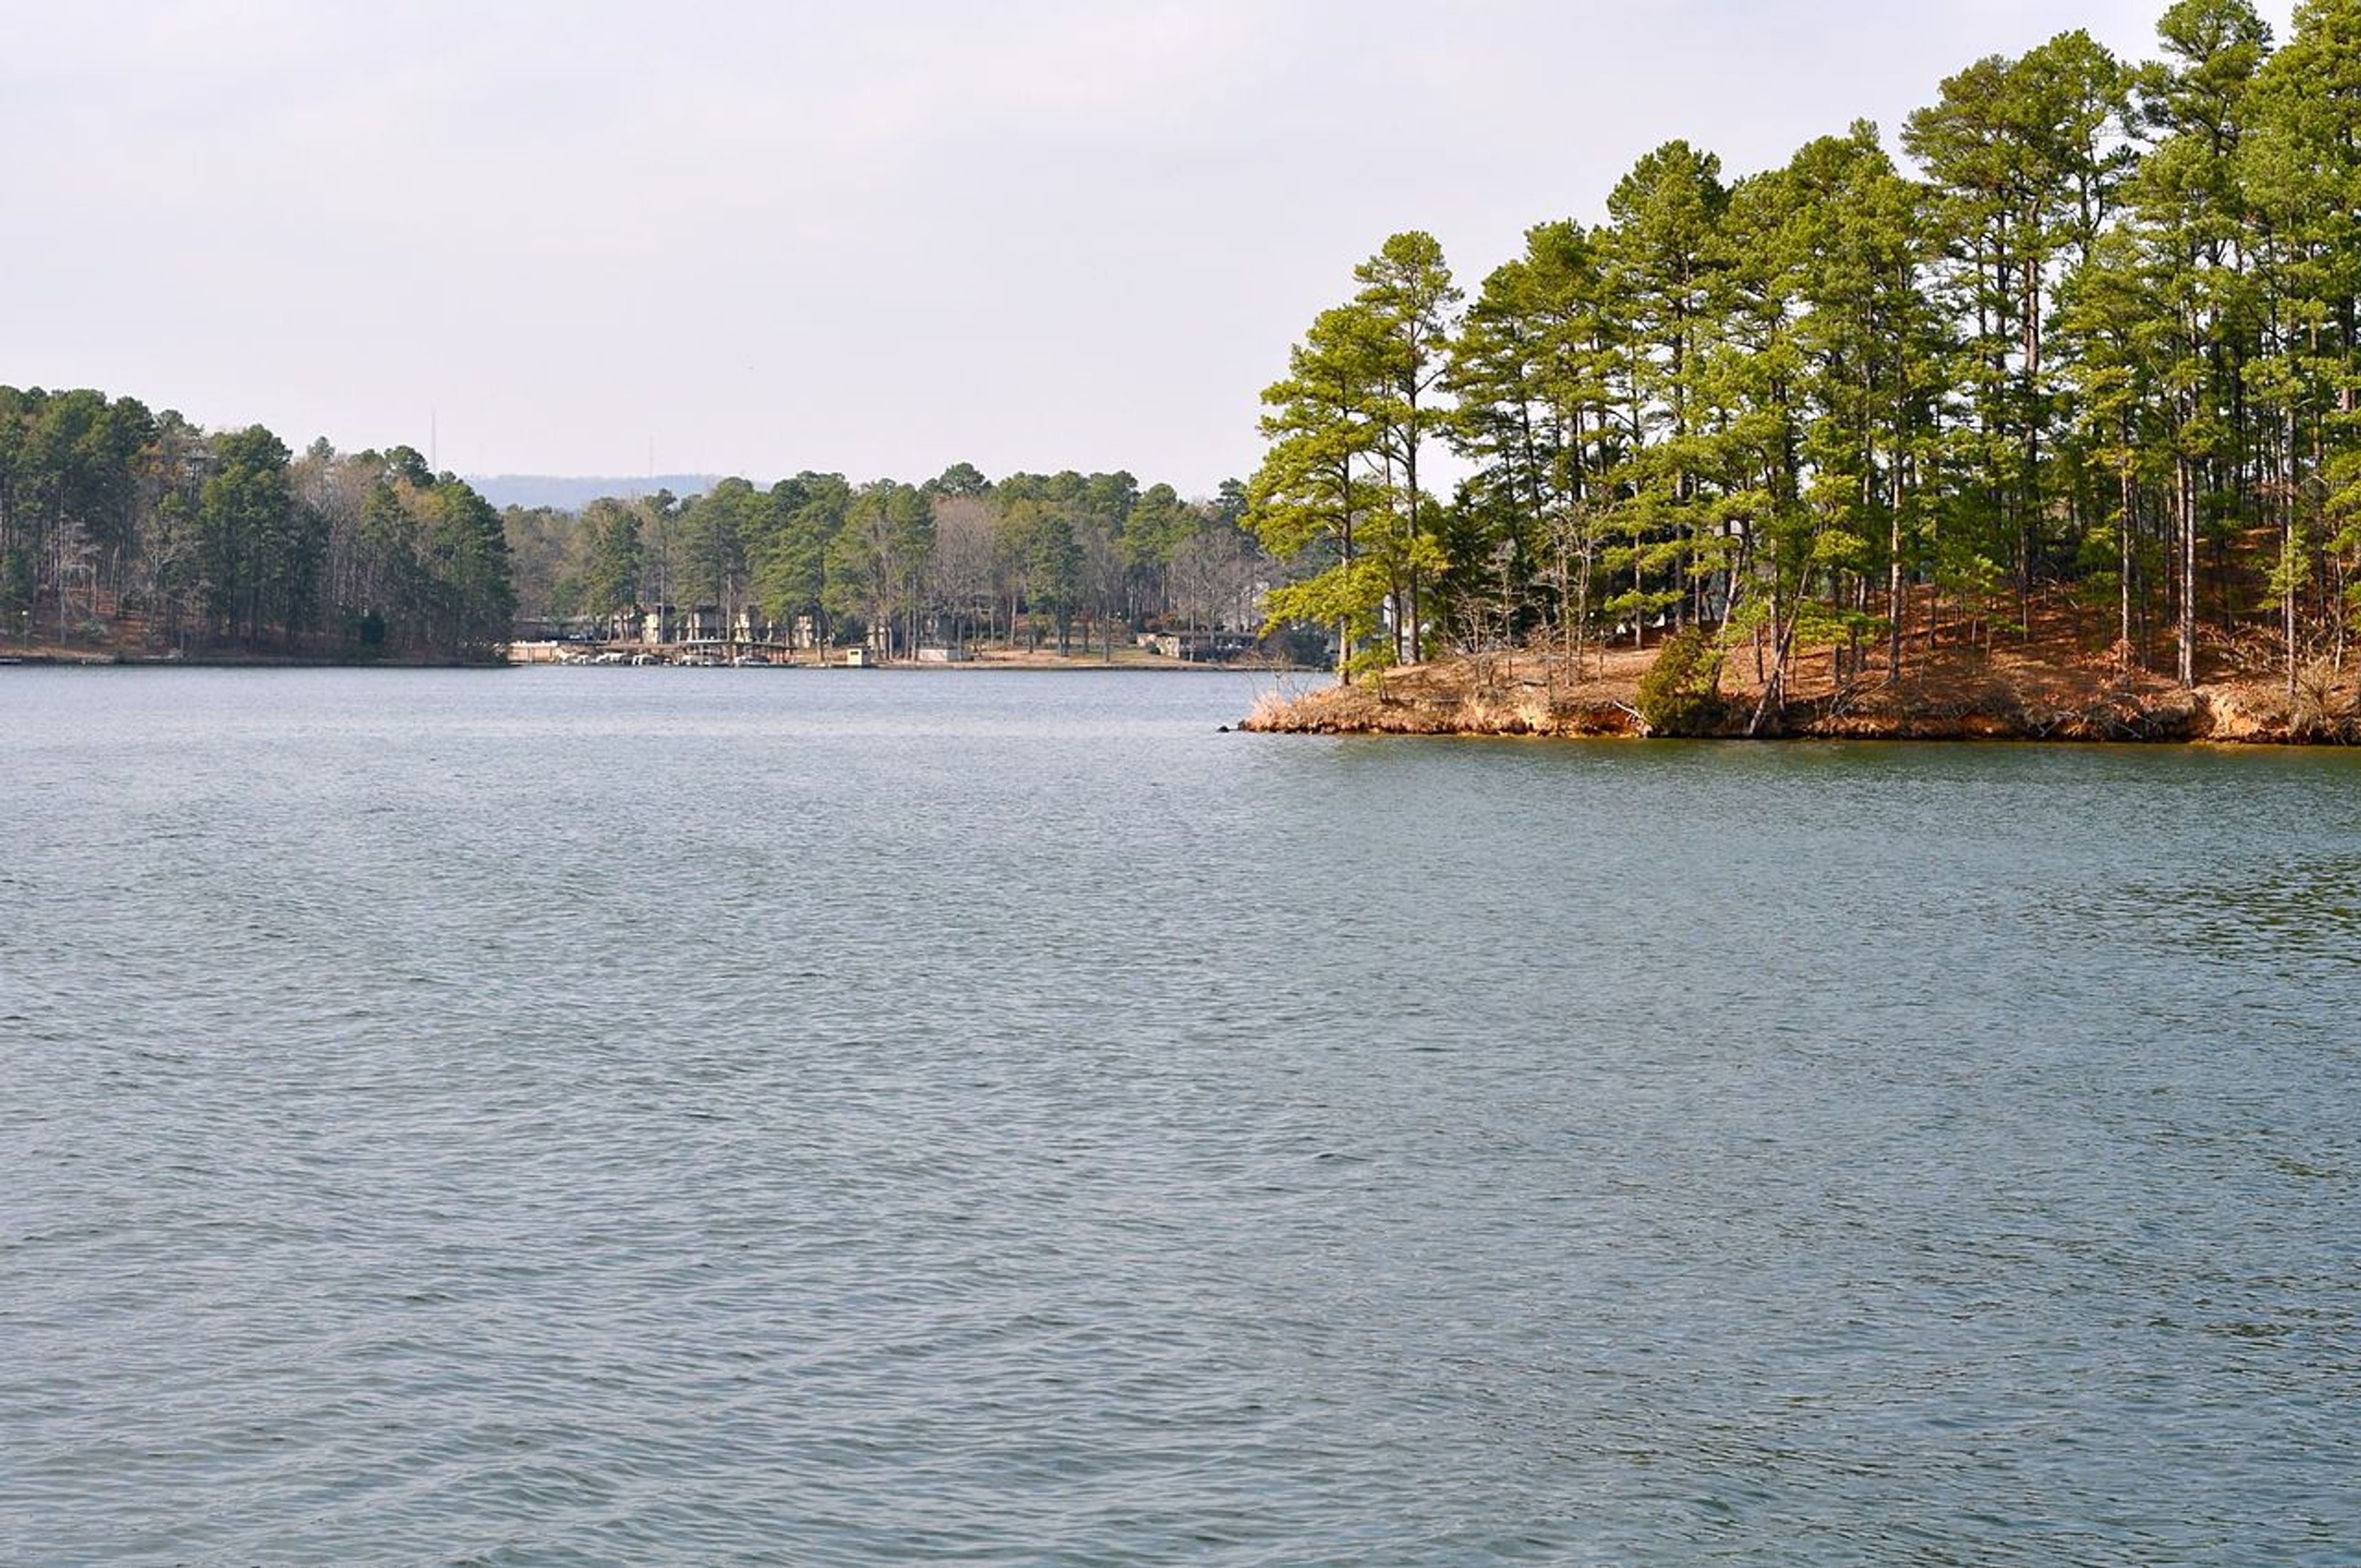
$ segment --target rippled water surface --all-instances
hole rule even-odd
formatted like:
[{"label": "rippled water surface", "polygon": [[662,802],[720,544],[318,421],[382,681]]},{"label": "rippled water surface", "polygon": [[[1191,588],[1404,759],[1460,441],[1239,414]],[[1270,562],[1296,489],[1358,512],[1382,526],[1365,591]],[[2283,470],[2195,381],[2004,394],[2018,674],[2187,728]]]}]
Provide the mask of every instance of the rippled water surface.
[{"label": "rippled water surface", "polygon": [[2078,749],[1401,742],[1220,735],[1258,689],[1230,676],[608,670],[454,674],[16,671],[0,679],[0,1561],[11,1563],[2354,1563],[2361,1552],[2361,757]]}]

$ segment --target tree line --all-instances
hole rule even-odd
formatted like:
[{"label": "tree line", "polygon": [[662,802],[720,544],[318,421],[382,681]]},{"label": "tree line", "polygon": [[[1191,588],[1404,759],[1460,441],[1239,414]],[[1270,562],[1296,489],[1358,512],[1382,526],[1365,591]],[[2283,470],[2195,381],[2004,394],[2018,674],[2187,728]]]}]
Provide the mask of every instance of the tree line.
[{"label": "tree line", "polygon": [[[1355,272],[1356,292],[1316,318],[1264,397],[1267,454],[1249,488],[1248,526],[1300,578],[1273,594],[1272,612],[1331,628],[1351,673],[1514,640],[1542,639],[1580,668],[1587,652],[1676,626],[1716,628],[1725,645],[1752,644],[1773,695],[1799,648],[1834,646],[1853,672],[1901,676],[1928,648],[2027,627],[2039,605],[2063,602],[2113,636],[2119,658],[2195,681],[2202,660],[2267,659],[2285,673],[2344,664],[2361,587],[2361,0],[2303,0],[2283,48],[2246,0],[2179,0],[2158,24],[2159,59],[2125,62],[2080,30],[1967,67],[1902,127],[1900,164],[1867,122],[1806,145],[1784,166],[1730,181],[1713,154],[1675,140],[1644,155],[1607,197],[1604,223],[1545,222],[1466,299],[1430,235],[1397,234]],[[1468,476],[1440,499],[1427,477],[1446,450]]]},{"label": "tree line", "polygon": [[1062,652],[1137,625],[1199,630],[1257,627],[1273,565],[1244,522],[1244,486],[1230,480],[1210,499],[1184,500],[1170,484],[1141,487],[1130,473],[1015,474],[994,482],[963,463],[920,485],[807,471],[765,488],[731,477],[704,495],[599,499],[579,511],[492,507],[471,487],[405,446],[346,454],[319,440],[299,455],[264,426],[212,433],[128,397],[0,386],[0,633],[60,643],[336,658],[436,660],[496,658],[518,616],[615,620],[659,606],[714,605],[730,620],[749,608],[781,628],[807,620],[822,642],[870,639],[904,652],[924,640],[1053,644]]},{"label": "tree line", "polygon": [[663,605],[713,605],[730,624],[749,609],[777,628],[807,621],[821,642],[868,641],[904,652],[927,641],[1073,646],[1112,642],[1117,629],[1153,625],[1197,630],[1257,626],[1271,565],[1245,528],[1243,485],[1230,481],[1212,499],[1186,500],[1167,483],[1141,488],[1131,473],[1016,474],[994,481],[961,463],[921,485],[884,479],[855,485],[840,475],[804,472],[766,488],[732,477],[703,495],[600,499],[579,511],[511,509],[507,519],[527,614],[605,620]]},{"label": "tree line", "polygon": [[231,649],[321,658],[489,659],[507,640],[514,600],[501,518],[478,493],[407,446],[343,455],[321,440],[299,455],[262,425],[208,433],[176,413],[89,389],[56,391],[0,386],[0,631],[96,645],[135,640],[184,652]]}]

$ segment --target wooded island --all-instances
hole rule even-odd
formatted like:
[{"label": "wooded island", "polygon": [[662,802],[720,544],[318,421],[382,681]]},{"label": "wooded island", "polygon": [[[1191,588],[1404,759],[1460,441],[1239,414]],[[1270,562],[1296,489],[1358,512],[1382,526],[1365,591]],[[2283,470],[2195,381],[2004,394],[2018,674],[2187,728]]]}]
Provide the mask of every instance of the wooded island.
[{"label": "wooded island", "polygon": [[[1271,594],[1272,614],[1333,627],[1349,691],[1323,694],[1257,715],[1262,728],[1680,732],[2211,734],[2239,728],[2290,740],[2360,736],[2349,646],[2361,583],[2361,0],[2303,0],[2283,48],[2246,0],[2180,0],[2159,23],[2160,59],[2128,64],[2080,31],[1968,66],[1902,128],[1903,169],[1867,123],[1803,147],[1785,166],[1728,181],[1715,156],[1676,140],[1645,155],[1608,196],[1604,224],[1546,223],[1466,301],[1431,236],[1398,234],[1355,273],[1358,291],[1315,320],[1265,398],[1268,454],[1250,488],[1249,522],[1300,576]],[[1429,493],[1422,474],[1445,447],[1473,470],[1448,499]],[[1385,675],[1448,654],[1451,668]]]}]

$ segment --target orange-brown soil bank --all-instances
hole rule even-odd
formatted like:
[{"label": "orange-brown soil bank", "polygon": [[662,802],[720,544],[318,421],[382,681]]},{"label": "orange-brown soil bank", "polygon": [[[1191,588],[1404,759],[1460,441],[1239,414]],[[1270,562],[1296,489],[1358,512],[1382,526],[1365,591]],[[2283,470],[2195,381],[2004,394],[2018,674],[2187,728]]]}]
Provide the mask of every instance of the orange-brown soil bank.
[{"label": "orange-brown soil bank", "polygon": [[[1839,676],[1839,650],[1817,650],[1791,658],[1784,700],[1766,707],[1752,649],[1742,645],[1727,655],[1714,702],[1692,732],[1707,736],[1846,739],[2236,742],[2266,744],[2361,743],[2361,657],[2339,674],[2319,660],[2306,666],[2291,702],[2283,672],[2271,673],[2268,645],[2208,647],[2193,690],[2169,677],[2170,651],[2153,650],[2142,669],[2115,648],[2090,648],[2062,620],[2037,625],[2032,637],[1962,635],[1959,641],[1906,646],[1899,678],[1889,678],[1881,650],[1867,650],[1857,672]],[[1461,657],[1388,672],[1383,678],[1265,699],[1242,727],[1263,732],[1350,734],[1639,736],[1650,733],[1638,704],[1639,683],[1657,651],[1623,648],[1583,656],[1579,676],[1565,656],[1531,652]]]}]

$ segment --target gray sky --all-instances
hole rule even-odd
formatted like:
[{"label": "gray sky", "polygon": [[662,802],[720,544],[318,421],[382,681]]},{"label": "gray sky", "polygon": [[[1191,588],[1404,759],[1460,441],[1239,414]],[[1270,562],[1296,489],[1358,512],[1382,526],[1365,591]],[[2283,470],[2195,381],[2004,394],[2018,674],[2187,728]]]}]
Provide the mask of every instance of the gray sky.
[{"label": "gray sky", "polygon": [[[639,473],[655,467],[774,477],[806,466],[920,479],[960,459],[987,470],[1121,467],[1200,493],[1255,463],[1257,398],[1315,311],[1349,294],[1351,268],[1397,228],[1432,230],[1469,289],[1543,218],[1596,218],[1610,184],[1642,151],[1680,135],[1746,172],[1864,115],[1888,132],[1968,60],[2082,25],[2116,50],[2146,56],[2164,0],[1951,0],[1948,3],[1483,0],[1461,5],[1207,0],[602,5],[218,0],[180,5],[0,1],[0,142],[11,154],[0,219],[0,381],[127,392],[212,425],[261,421],[298,445],[321,433],[346,448],[438,439],[441,465],[466,472]],[[2283,36],[2289,0],[2265,0]]]}]

